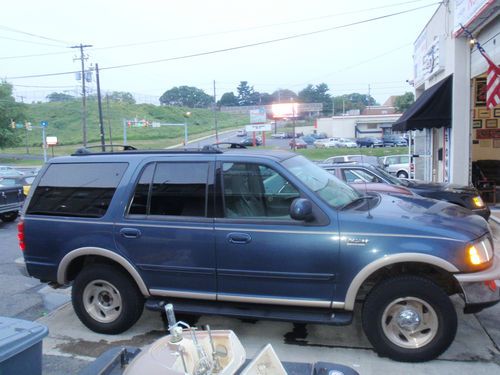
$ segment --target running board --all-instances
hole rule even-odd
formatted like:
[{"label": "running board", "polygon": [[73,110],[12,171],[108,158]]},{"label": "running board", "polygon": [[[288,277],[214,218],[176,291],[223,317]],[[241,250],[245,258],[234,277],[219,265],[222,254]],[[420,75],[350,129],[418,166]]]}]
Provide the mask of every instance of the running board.
[{"label": "running board", "polygon": [[176,313],[183,313],[197,315],[219,315],[238,318],[255,319],[287,321],[298,323],[307,323],[337,325],[348,325],[352,323],[353,313],[350,311],[315,308],[297,307],[293,306],[265,305],[242,303],[215,301],[203,301],[173,298],[166,299],[154,298],[149,298],[146,302],[145,307],[150,310],[159,311],[164,311],[164,306],[168,303],[172,303]]}]

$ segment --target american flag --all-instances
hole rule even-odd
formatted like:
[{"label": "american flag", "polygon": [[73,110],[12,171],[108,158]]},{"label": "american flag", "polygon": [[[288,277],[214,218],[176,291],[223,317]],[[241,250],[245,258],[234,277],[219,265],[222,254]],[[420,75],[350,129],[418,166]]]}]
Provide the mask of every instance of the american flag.
[{"label": "american flag", "polygon": [[496,106],[500,105],[500,69],[489,57],[481,47],[479,50],[488,63],[487,78],[486,106],[491,109],[495,108]]}]

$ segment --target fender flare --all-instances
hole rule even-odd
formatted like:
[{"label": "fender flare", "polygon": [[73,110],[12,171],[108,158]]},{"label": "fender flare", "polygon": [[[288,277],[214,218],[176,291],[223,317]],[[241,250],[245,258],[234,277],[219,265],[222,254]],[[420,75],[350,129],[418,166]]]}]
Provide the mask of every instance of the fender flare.
[{"label": "fender flare", "polygon": [[103,248],[93,247],[83,247],[71,251],[63,257],[59,264],[57,274],[57,281],[61,286],[67,283],[66,275],[67,269],[73,260],[81,256],[91,255],[95,255],[107,258],[121,265],[129,274],[133,278],[142,294],[148,298],[150,295],[149,290],[138,272],[128,260],[115,252]]},{"label": "fender flare", "polygon": [[345,310],[352,311],[354,307],[356,296],[361,286],[372,274],[386,266],[401,263],[415,262],[428,264],[439,268],[451,273],[456,273],[460,271],[451,263],[441,258],[429,254],[413,253],[405,253],[403,254],[395,254],[386,256],[375,261],[367,265],[358,272],[351,282],[346,295],[344,307]]}]

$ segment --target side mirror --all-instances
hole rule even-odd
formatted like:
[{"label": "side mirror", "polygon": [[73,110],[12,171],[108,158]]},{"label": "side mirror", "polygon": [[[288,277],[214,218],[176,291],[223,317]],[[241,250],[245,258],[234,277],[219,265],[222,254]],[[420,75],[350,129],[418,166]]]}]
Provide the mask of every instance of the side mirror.
[{"label": "side mirror", "polygon": [[296,198],[292,203],[290,207],[290,215],[292,219],[300,221],[312,221],[314,218],[312,210],[312,203],[310,200],[302,198]]}]

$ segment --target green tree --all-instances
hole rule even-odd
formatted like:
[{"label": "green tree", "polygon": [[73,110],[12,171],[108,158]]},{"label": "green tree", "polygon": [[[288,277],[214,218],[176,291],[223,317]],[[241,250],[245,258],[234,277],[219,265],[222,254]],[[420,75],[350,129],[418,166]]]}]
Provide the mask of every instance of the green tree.
[{"label": "green tree", "polygon": [[237,96],[238,104],[241,106],[252,105],[256,104],[255,101],[256,97],[255,96],[255,92],[253,86],[249,86],[247,81],[240,81],[240,85],[237,88],[238,95]]},{"label": "green tree", "polygon": [[132,94],[128,92],[114,91],[109,95],[108,94],[109,99],[113,101],[126,103],[129,104],[136,104],[136,101]]},{"label": "green tree", "polygon": [[26,118],[24,113],[25,109],[25,105],[21,103],[17,103],[12,95],[12,86],[9,84],[4,82],[0,82],[0,148],[16,145],[20,141],[15,129],[12,129],[11,125],[12,121],[19,123],[24,122]]},{"label": "green tree", "polygon": [[233,92],[227,92],[223,94],[217,104],[218,104],[219,107],[224,106],[238,106],[238,99],[234,94]]},{"label": "green tree", "polygon": [[294,91],[287,89],[280,89],[275,91],[271,94],[274,102],[279,103],[277,102],[282,102],[284,103],[289,102],[292,100],[297,101],[298,97],[296,93]]},{"label": "green tree", "polygon": [[373,106],[378,104],[373,97],[365,94],[356,93],[352,93],[334,97],[334,109],[336,114],[342,113],[343,109],[346,112],[353,109],[357,109],[361,111],[368,106]]},{"label": "green tree", "polygon": [[181,106],[192,108],[206,108],[213,104],[213,97],[207,94],[202,90],[195,87],[185,86],[178,86],[166,91],[159,99],[162,105]]},{"label": "green tree", "polygon": [[77,99],[73,96],[68,94],[54,92],[46,96],[49,102],[66,102],[71,101]]},{"label": "green tree", "polygon": [[406,92],[405,94],[396,97],[395,102],[396,111],[399,113],[402,113],[408,109],[414,102],[414,94],[411,92]]},{"label": "green tree", "polygon": [[298,97],[301,102],[310,103],[323,103],[323,114],[330,114],[332,111],[332,98],[330,94],[328,94],[329,89],[326,83],[321,83],[321,84],[314,86],[310,84],[305,88],[299,92]]}]

